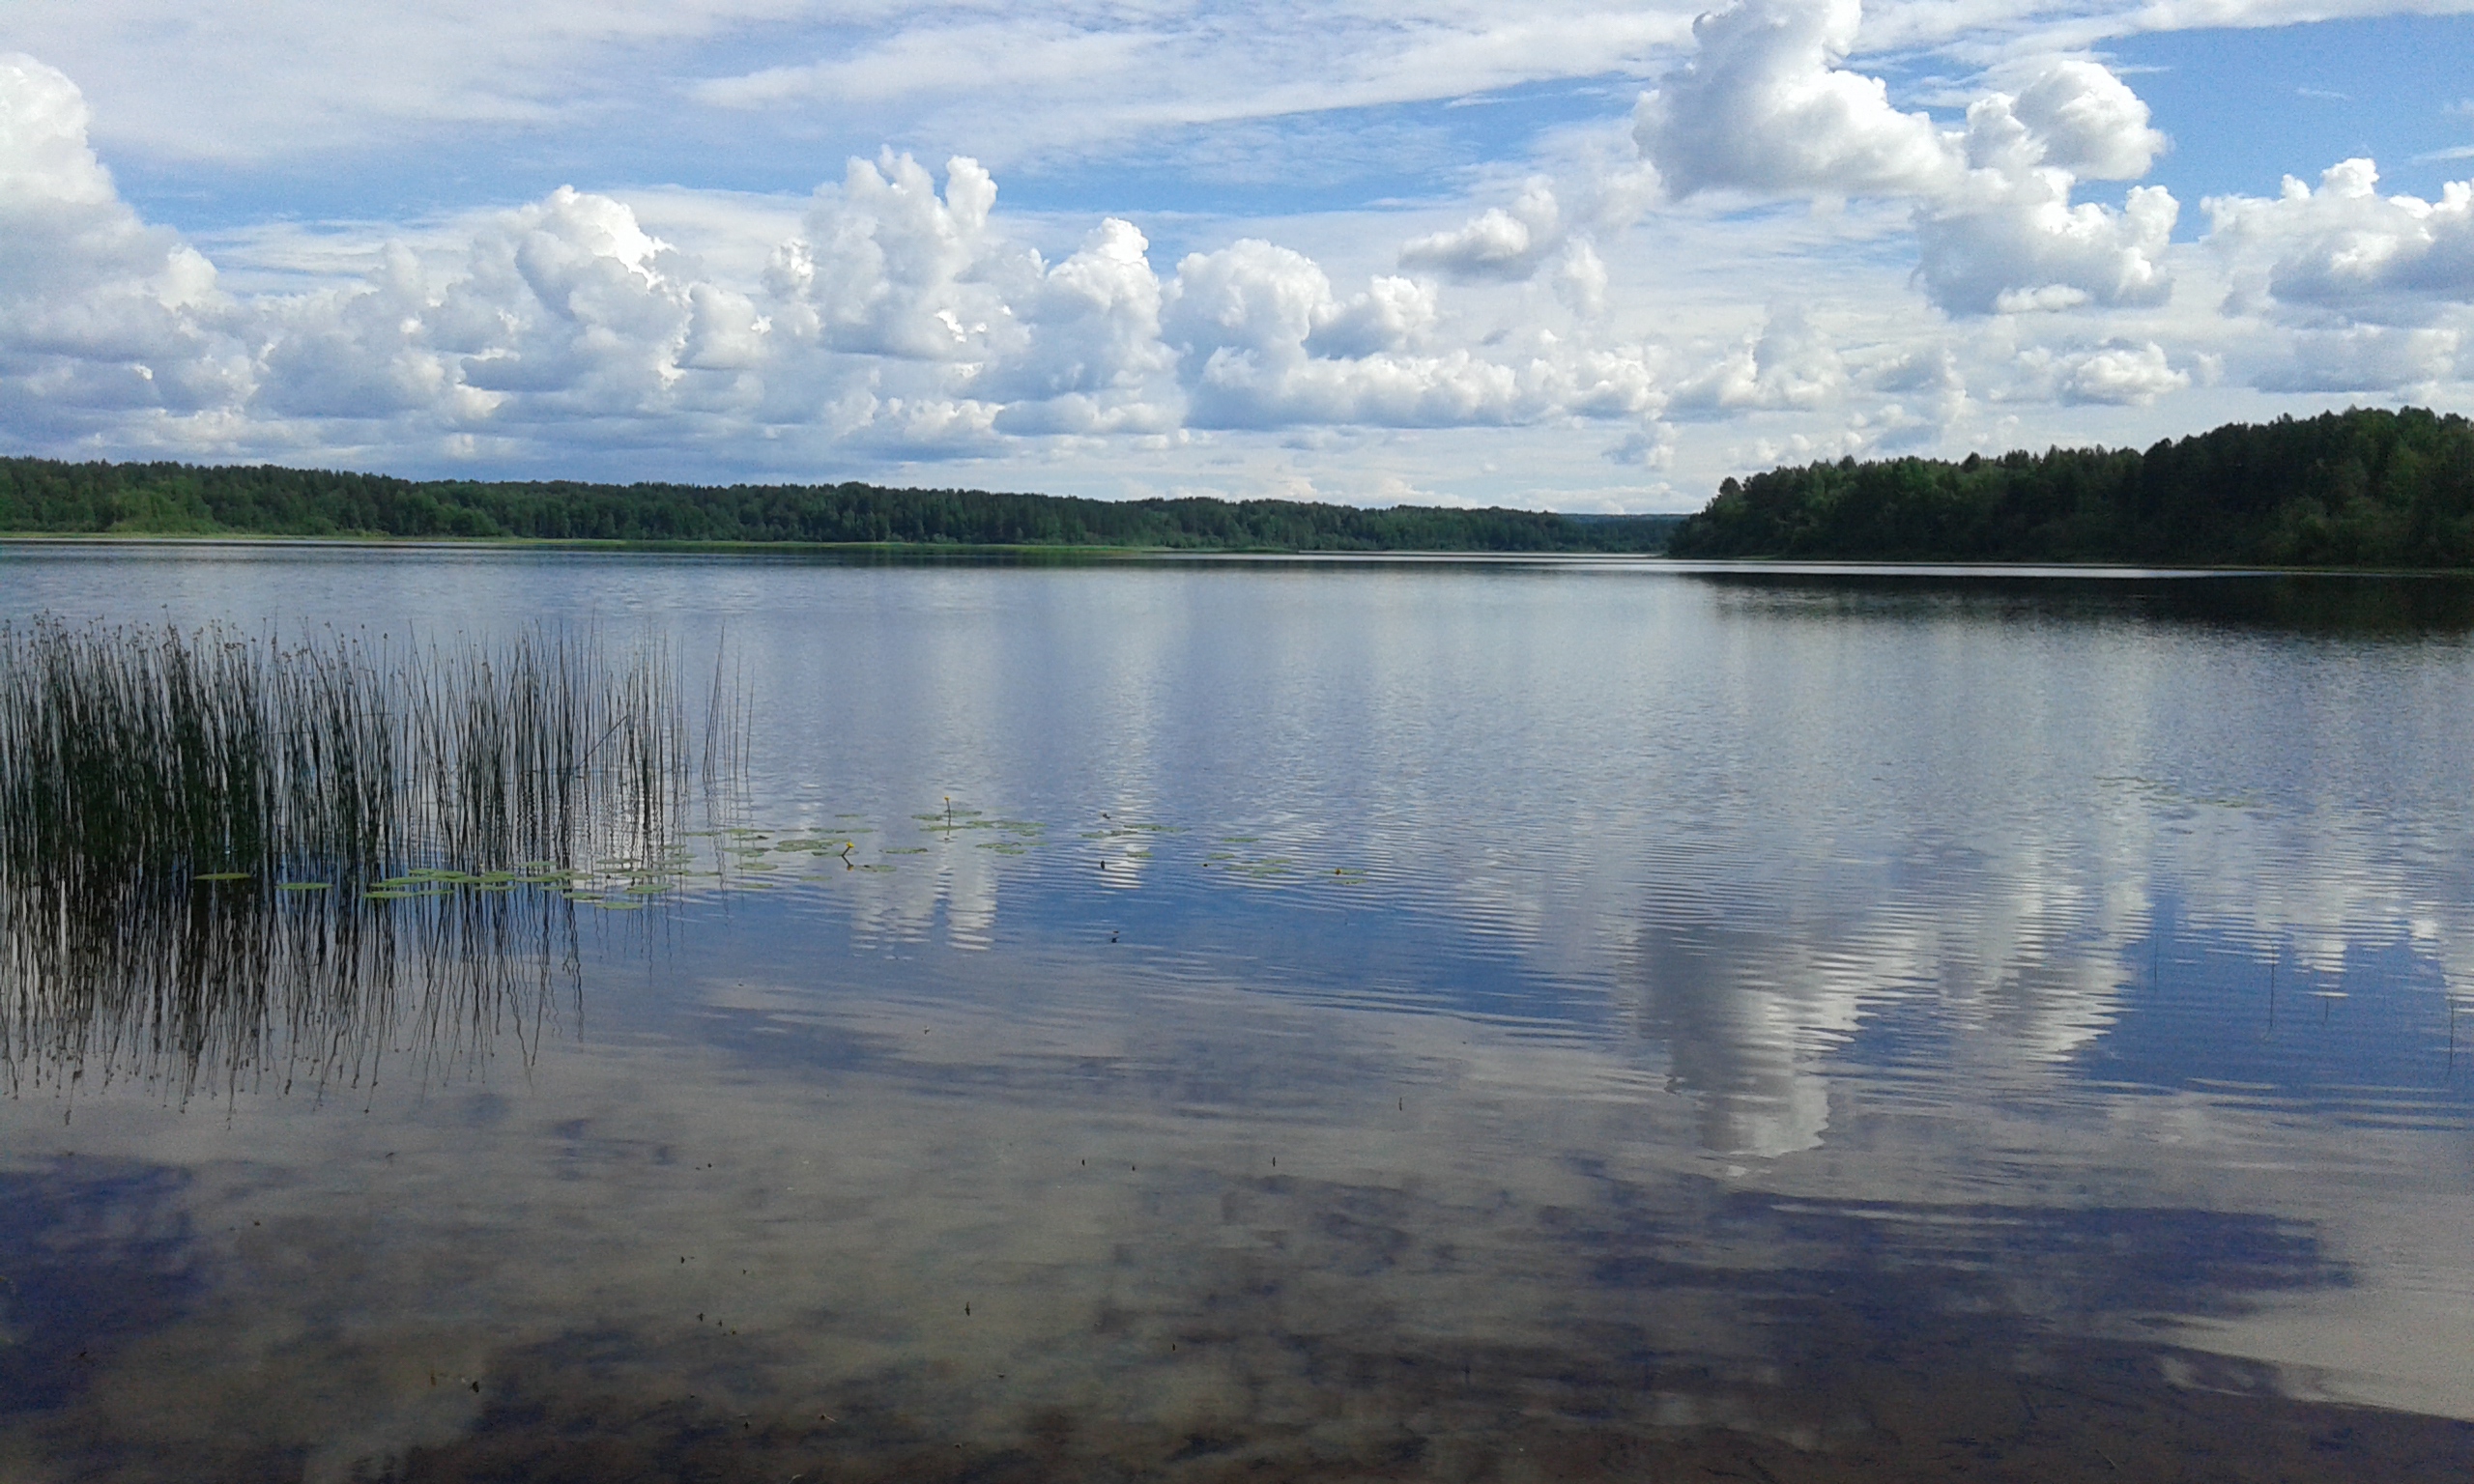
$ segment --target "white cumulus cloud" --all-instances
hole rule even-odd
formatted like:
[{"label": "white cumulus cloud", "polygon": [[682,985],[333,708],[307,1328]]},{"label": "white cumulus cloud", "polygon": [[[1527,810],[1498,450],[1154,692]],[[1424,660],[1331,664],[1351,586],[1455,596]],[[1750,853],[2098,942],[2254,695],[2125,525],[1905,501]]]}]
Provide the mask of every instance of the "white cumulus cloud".
[{"label": "white cumulus cloud", "polygon": [[1712,364],[1679,386],[1669,407],[1673,414],[1723,415],[1745,410],[1813,409],[1836,403],[1848,387],[1846,364],[1834,344],[1813,327],[1799,307],[1772,309],[1760,332],[1739,342]]},{"label": "white cumulus cloud", "polygon": [[2143,102],[2107,68],[2075,58],[2049,59],[2028,73],[2018,93],[1991,91],[1971,103],[1964,129],[1942,129],[1926,113],[1896,110],[1882,80],[1843,69],[1862,16],[1857,0],[1738,0],[1695,23],[1698,55],[1640,101],[1634,138],[1676,196],[1715,188],[1824,196],[1867,195],[1913,200],[1922,284],[1934,303],[1962,315],[2161,302],[2172,287],[2163,260],[2178,207],[2162,187],[2134,188],[2121,208],[2071,201],[2081,178],[2128,179],[2143,175],[2165,145]]},{"label": "white cumulus cloud", "polygon": [[1839,68],[1855,44],[1861,14],[1860,0],[1738,0],[1695,20],[1696,57],[1641,99],[1634,127],[1638,145],[1678,197],[1715,187],[1789,192],[1901,194],[1934,190],[1947,182],[1957,166],[1948,142],[1925,113],[1895,110],[1883,81]]},{"label": "white cumulus cloud", "polygon": [[1433,316],[1428,297],[1408,280],[1377,279],[1353,303],[1338,300],[1324,271],[1302,253],[1251,238],[1211,253],[1190,254],[1179,266],[1164,318],[1164,332],[1178,353],[1196,425],[1234,427],[1368,421],[1413,424],[1510,418],[1520,394],[1514,374],[1465,354],[1432,357],[1393,354]]},{"label": "white cumulus cloud", "polygon": [[1193,426],[1248,429],[1322,423],[1409,427],[1516,424],[1561,415],[1618,417],[1652,414],[1663,400],[1644,353],[1584,348],[1541,335],[1526,355],[1489,356],[1470,347],[1420,348],[1438,318],[1431,290],[1409,279],[1377,276],[1359,296],[1338,300],[1323,269],[1298,252],[1258,240],[1244,240],[1214,252],[1191,254],[1181,262],[1164,312],[1164,336],[1178,353]]},{"label": "white cumulus cloud", "polygon": [[1562,240],[1562,212],[1550,186],[1543,180],[1532,180],[1510,209],[1489,208],[1456,230],[1418,237],[1402,246],[1398,261],[1403,268],[1432,270],[1461,280],[1492,279],[1512,280],[1528,278]]},{"label": "white cumulus cloud", "polygon": [[768,285],[787,306],[778,322],[786,331],[837,349],[925,360],[964,360],[982,354],[990,337],[1006,335],[1001,291],[981,272],[991,255],[1007,247],[989,229],[997,187],[977,161],[960,156],[948,161],[942,197],[927,170],[909,156],[887,153],[877,161],[851,160],[839,190],[820,190],[801,236],[783,247],[768,272]]},{"label": "white cumulus cloud", "polygon": [[2434,394],[2443,383],[2466,376],[2472,335],[2458,327],[2404,327],[2356,325],[2340,328],[2301,329],[2288,337],[2284,357],[2261,367],[2252,381],[2265,391]]},{"label": "white cumulus cloud", "polygon": [[[362,285],[271,304],[261,317],[263,376],[256,403],[261,411],[282,416],[383,419],[445,405],[454,397],[457,381],[447,357],[429,344],[422,324],[433,309],[428,275],[415,255],[399,243],[390,243]],[[466,416],[485,415],[492,399],[479,397],[463,402]]]},{"label": "white cumulus cloud", "polygon": [[1023,327],[1009,354],[993,356],[972,382],[974,393],[1008,403],[993,425],[1003,432],[1097,434],[1167,431],[1178,419],[1172,388],[1164,384],[1175,358],[1160,337],[1165,290],[1147,256],[1149,243],[1132,223],[1111,217],[1089,234],[1077,253],[1025,280],[1021,294],[1004,311]]},{"label": "white cumulus cloud", "polygon": [[690,318],[685,273],[665,244],[644,233],[630,209],[615,199],[561,187],[546,199],[512,214],[473,244],[467,274],[448,285],[424,321],[428,342],[454,357],[464,385],[510,395],[516,415],[625,415],[657,412],[677,373]]},{"label": "white cumulus cloud", "polygon": [[2316,189],[2288,176],[2278,198],[2212,197],[2202,204],[2212,223],[2210,243],[2236,263],[2237,277],[2252,294],[2287,308],[2332,312],[2348,320],[2396,325],[2423,324],[2474,302],[2474,182],[2449,183],[2436,203],[2407,195],[2382,196],[2374,162],[2357,157],[2326,169]]},{"label": "white cumulus cloud", "polygon": [[2066,360],[2059,384],[2064,399],[2073,402],[2144,406],[2167,393],[2186,388],[2192,381],[2188,373],[2172,366],[2163,348],[2153,341],[2138,346],[2113,346],[2075,357]]},{"label": "white cumulus cloud", "polygon": [[2091,302],[2109,306],[2157,304],[2169,296],[2172,284],[2164,261],[2179,206],[2162,186],[2135,187],[2119,211],[2089,203],[2071,205],[2068,174],[2039,167],[2013,176],[1992,171],[1971,172],[1967,187],[1919,211],[1915,222],[1920,253],[1919,276],[1934,302],[1959,313],[1987,313],[2066,308]]},{"label": "white cumulus cloud", "polygon": [[2070,171],[2082,179],[2125,180],[2143,177],[2169,143],[2151,125],[2147,104],[2104,66],[2083,60],[2063,59],[2050,63],[2005,106],[2037,148],[2037,162]]},{"label": "white cumulus cloud", "polygon": [[258,304],[254,325],[264,380],[249,411],[263,417],[391,421],[401,428],[557,437],[558,425],[622,422],[653,427],[751,403],[756,390],[742,373],[765,359],[768,325],[748,296],[704,278],[691,261],[644,230],[631,208],[614,198],[562,187],[537,202],[483,221],[453,262],[426,266],[410,250],[394,244],[358,286]]},{"label": "white cumulus cloud", "polygon": [[181,415],[215,409],[246,394],[249,369],[229,336],[234,308],[207,259],[170,231],[145,223],[125,202],[88,142],[89,112],[80,91],[66,75],[28,56],[0,54],[0,423],[24,428],[79,421],[79,411],[153,410]]}]

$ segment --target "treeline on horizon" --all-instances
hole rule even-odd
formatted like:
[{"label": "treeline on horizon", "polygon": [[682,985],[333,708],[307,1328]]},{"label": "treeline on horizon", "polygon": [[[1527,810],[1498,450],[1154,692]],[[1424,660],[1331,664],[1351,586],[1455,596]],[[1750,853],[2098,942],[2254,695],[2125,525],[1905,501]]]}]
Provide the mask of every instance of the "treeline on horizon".
[{"label": "treeline on horizon", "polygon": [[2028,561],[2100,561],[2224,565],[2474,567],[2474,422],[2422,409],[2355,411],[2224,427],[2145,449],[2059,448],[1952,462],[1915,458],[1815,463],[1725,481],[1715,499],[1674,530],[1666,551],[1675,556]]},{"label": "treeline on horizon", "polygon": [[1249,551],[1643,552],[1659,550],[1678,517],[1577,517],[1536,511],[1402,506],[1373,509],[1278,499],[1155,499],[1124,501],[967,490],[893,489],[863,484],[707,487],[664,483],[414,481],[381,475],[284,468],[66,462],[23,457],[0,459],[0,532],[500,539],[655,543],[779,543],[1090,547]]}]

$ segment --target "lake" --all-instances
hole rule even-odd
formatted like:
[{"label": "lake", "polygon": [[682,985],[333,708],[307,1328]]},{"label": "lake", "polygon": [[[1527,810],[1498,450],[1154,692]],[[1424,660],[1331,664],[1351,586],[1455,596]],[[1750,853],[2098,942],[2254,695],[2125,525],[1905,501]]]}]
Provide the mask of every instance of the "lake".
[{"label": "lake", "polygon": [[670,880],[369,905],[445,924],[394,978],[354,978],[290,938],[288,995],[254,1008],[246,973],[180,1007],[56,998],[25,966],[68,919],[27,907],[6,931],[8,1099],[0,1103],[0,1476],[32,1480],[493,1479],[2463,1479],[2474,1442],[2474,584],[2439,579],[1685,567],[1653,560],[877,561],[431,549],[17,543],[0,547],[0,617],[487,639],[544,621],[667,652],[744,703],[744,757]]}]

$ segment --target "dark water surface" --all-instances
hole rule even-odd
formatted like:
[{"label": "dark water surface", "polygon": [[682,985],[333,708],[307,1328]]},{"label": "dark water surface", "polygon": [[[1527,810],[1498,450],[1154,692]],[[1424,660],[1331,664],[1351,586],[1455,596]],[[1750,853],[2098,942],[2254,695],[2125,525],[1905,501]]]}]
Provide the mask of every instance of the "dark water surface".
[{"label": "dark water surface", "polygon": [[692,846],[705,874],[576,901],[522,888],[492,903],[398,903],[422,972],[339,982],[322,1010],[263,1016],[254,1041],[86,1023],[77,1042],[31,1035],[43,990],[7,1008],[10,1099],[0,1101],[0,1479],[2464,1479],[2474,1445],[2474,587],[2440,580],[1710,571],[1630,562],[1196,562],[1029,568],[540,554],[0,546],[0,614],[500,637],[543,617],[670,644],[690,673],[723,651],[752,702],[745,796]]}]

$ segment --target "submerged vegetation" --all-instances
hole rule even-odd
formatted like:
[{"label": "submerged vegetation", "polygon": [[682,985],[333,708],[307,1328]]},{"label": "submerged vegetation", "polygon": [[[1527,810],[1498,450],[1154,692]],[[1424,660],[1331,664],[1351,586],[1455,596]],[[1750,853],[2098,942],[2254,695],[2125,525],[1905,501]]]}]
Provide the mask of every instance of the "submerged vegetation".
[{"label": "submerged vegetation", "polygon": [[372,474],[263,467],[86,463],[0,458],[0,533],[124,533],[531,539],[567,541],[944,545],[1263,551],[1645,552],[1658,550],[1677,517],[1577,517],[1539,511],[1402,506],[1375,509],[1279,499],[1156,499],[1123,501],[966,490],[903,490],[861,484],[704,487],[667,483],[413,481]]},{"label": "submerged vegetation", "polygon": [[1910,458],[1859,463],[1848,458],[1728,480],[1708,506],[1677,528],[1667,550],[1674,556],[2474,568],[2474,424],[2456,414],[2360,409],[2305,419],[2229,425],[2144,450],[2062,449],[1951,462]]}]

